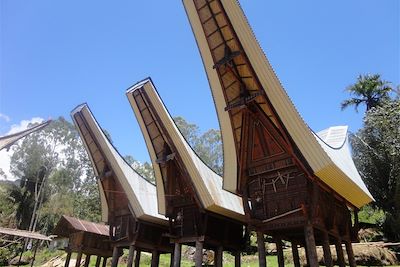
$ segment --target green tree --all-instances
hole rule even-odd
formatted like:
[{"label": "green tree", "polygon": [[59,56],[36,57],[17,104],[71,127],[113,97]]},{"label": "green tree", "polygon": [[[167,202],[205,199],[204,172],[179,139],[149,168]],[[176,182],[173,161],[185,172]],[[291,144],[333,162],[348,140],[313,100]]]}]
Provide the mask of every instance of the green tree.
[{"label": "green tree", "polygon": [[354,106],[356,111],[358,111],[358,106],[365,103],[367,111],[374,107],[378,106],[381,103],[389,98],[389,93],[392,89],[387,82],[382,80],[379,74],[375,74],[373,75],[359,75],[356,83],[346,88],[346,90],[349,94],[354,96],[352,98],[345,100],[341,103],[341,109],[343,110],[350,106]]},{"label": "green tree", "polygon": [[126,155],[124,158],[127,163],[139,174],[143,177],[147,179],[149,181],[153,183],[155,183],[155,178],[153,169],[151,164],[147,162],[142,163],[142,162],[139,161],[134,159],[131,155]]},{"label": "green tree", "polygon": [[376,201],[374,204],[385,212],[386,216],[384,231],[389,238],[399,240],[400,238],[400,137],[400,99],[385,100],[378,106],[370,108],[366,113],[364,120],[364,126],[351,139],[354,160],[363,179]]}]

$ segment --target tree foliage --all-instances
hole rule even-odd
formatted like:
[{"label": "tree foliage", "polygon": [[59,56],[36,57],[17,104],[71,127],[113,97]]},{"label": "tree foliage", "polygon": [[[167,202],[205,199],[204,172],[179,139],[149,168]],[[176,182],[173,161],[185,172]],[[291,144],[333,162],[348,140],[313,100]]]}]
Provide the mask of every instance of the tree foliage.
[{"label": "tree foliage", "polygon": [[379,105],[371,108],[366,113],[364,120],[364,126],[351,139],[354,160],[362,177],[371,193],[374,197],[376,202],[374,204],[386,213],[385,232],[389,238],[400,239],[400,138],[400,99],[387,99]]},{"label": "tree foliage", "polygon": [[389,93],[392,89],[387,82],[382,80],[379,74],[372,75],[362,75],[358,76],[356,83],[346,88],[347,92],[355,97],[345,100],[341,104],[341,108],[342,110],[350,106],[354,106],[357,112],[360,104],[365,104],[367,111],[383,102],[389,98]]}]

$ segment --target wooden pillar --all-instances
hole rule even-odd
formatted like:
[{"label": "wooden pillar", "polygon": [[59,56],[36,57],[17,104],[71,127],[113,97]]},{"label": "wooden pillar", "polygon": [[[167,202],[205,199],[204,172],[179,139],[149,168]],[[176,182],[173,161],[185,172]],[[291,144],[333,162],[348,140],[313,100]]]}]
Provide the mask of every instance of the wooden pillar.
[{"label": "wooden pillar", "polygon": [[72,252],[70,251],[68,251],[67,256],[66,258],[64,267],[68,267],[70,262]]},{"label": "wooden pillar", "polygon": [[329,235],[327,231],[325,231],[321,234],[323,234],[322,246],[323,248],[324,256],[324,260],[325,266],[329,267],[333,267],[333,262],[330,248],[330,244]]},{"label": "wooden pillar", "polygon": [[296,241],[292,241],[291,244],[292,242],[292,247],[291,247],[293,258],[293,263],[295,267],[300,267],[300,259],[298,249],[298,245]]},{"label": "wooden pillar", "polygon": [[112,258],[111,267],[116,267],[118,266],[118,262],[120,254],[120,250],[116,245],[113,249],[113,254]]},{"label": "wooden pillar", "polygon": [[91,255],[87,254],[89,255],[86,255],[84,267],[89,267],[90,259]]},{"label": "wooden pillar", "polygon": [[202,266],[203,256],[203,242],[201,241],[196,241],[196,245],[195,258],[195,267],[200,267]]},{"label": "wooden pillar", "polygon": [[223,248],[222,246],[218,246],[215,252],[214,253],[214,262],[216,267],[222,267],[223,261]]},{"label": "wooden pillar", "polygon": [[234,255],[235,259],[235,265],[233,266],[237,267],[240,267],[241,265],[241,253],[240,251],[236,251]]},{"label": "wooden pillar", "polygon": [[280,267],[284,267],[284,258],[283,251],[282,240],[280,238],[276,238],[278,239],[275,239],[276,247],[277,251],[278,265]]},{"label": "wooden pillar", "polygon": [[337,258],[337,263],[339,267],[345,267],[345,263],[343,251],[341,238],[339,237],[335,239],[335,243]]},{"label": "wooden pillar", "polygon": [[104,257],[103,260],[102,267],[106,267],[107,262],[108,258],[109,257]]},{"label": "wooden pillar", "polygon": [[176,243],[174,244],[173,263],[173,267],[180,267],[181,265],[181,249],[182,247],[180,243]]},{"label": "wooden pillar", "polygon": [[79,251],[76,259],[76,264],[75,265],[76,267],[80,267],[81,263],[82,253],[82,251]]},{"label": "wooden pillar", "polygon": [[304,230],[306,245],[308,254],[308,258],[307,261],[310,267],[320,266],[318,264],[318,258],[317,254],[315,241],[314,234],[313,225],[312,227],[311,223],[307,223],[304,228]]},{"label": "wooden pillar", "polygon": [[135,247],[136,246],[132,245],[129,247],[129,251],[127,263],[127,267],[132,267],[133,265],[135,251]]},{"label": "wooden pillar", "polygon": [[100,265],[101,260],[101,256],[97,256],[96,263],[95,262],[95,267],[99,267]]},{"label": "wooden pillar", "polygon": [[152,252],[151,267],[158,267],[159,263],[159,251],[157,250],[153,250]]},{"label": "wooden pillar", "polygon": [[349,265],[352,267],[356,267],[356,263],[353,250],[351,241],[350,240],[346,240],[345,242],[347,254],[348,256]]},{"label": "wooden pillar", "polygon": [[135,265],[133,266],[138,267],[140,266],[140,262],[141,252],[138,248],[136,251],[135,261]]},{"label": "wooden pillar", "polygon": [[261,267],[266,267],[266,256],[265,245],[264,234],[261,232],[257,232],[257,245],[258,249],[259,265]]}]

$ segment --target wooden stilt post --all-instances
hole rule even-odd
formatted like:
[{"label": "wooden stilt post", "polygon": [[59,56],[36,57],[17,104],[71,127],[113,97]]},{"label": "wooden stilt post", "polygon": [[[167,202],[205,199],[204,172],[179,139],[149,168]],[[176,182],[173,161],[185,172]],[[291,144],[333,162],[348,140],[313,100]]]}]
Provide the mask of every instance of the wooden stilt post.
[{"label": "wooden stilt post", "polygon": [[195,258],[195,267],[200,267],[202,266],[203,254],[203,242],[201,241],[196,241],[196,245]]},{"label": "wooden stilt post", "polygon": [[356,267],[356,263],[353,250],[351,241],[350,240],[346,240],[345,242],[347,254],[348,256],[349,265],[352,267]]},{"label": "wooden stilt post", "polygon": [[241,253],[240,251],[236,251],[234,256],[235,258],[235,265],[233,266],[237,267],[240,267],[241,265]]},{"label": "wooden stilt post", "polygon": [[85,258],[85,262],[84,267],[89,267],[90,259],[91,255],[87,254]]},{"label": "wooden stilt post", "polygon": [[339,267],[345,267],[344,255],[343,253],[342,242],[340,237],[338,237],[337,239],[336,237],[335,243],[337,258],[337,263]]},{"label": "wooden stilt post", "polygon": [[280,267],[284,267],[284,258],[283,251],[282,240],[280,238],[276,238],[275,241],[277,250],[278,266]]},{"label": "wooden stilt post", "polygon": [[324,255],[324,260],[325,266],[329,267],[333,267],[333,262],[330,247],[329,235],[327,231],[324,231],[323,234],[323,238],[322,243]]},{"label": "wooden stilt post", "polygon": [[223,261],[223,248],[222,246],[218,246],[214,254],[214,262],[216,267],[222,267]]},{"label": "wooden stilt post", "polygon": [[296,241],[292,241],[291,244],[292,242],[292,248],[291,246],[293,258],[293,263],[295,267],[300,267],[300,261],[298,249],[298,245]]},{"label": "wooden stilt post", "polygon": [[76,259],[76,264],[75,265],[76,267],[80,267],[81,263],[82,253],[82,251],[79,251]]},{"label": "wooden stilt post", "polygon": [[67,256],[66,258],[64,267],[69,267],[69,265],[71,257],[72,252],[70,251],[68,251]]},{"label": "wooden stilt post", "polygon": [[170,265],[168,266],[173,267],[174,265],[174,252],[173,250],[170,254]]},{"label": "wooden stilt post", "polygon": [[129,247],[129,251],[127,263],[127,267],[132,267],[133,265],[135,251],[135,247],[136,246],[132,245]]},{"label": "wooden stilt post", "polygon": [[304,228],[304,230],[306,245],[308,253],[308,262],[309,266],[313,267],[318,266],[318,258],[317,254],[315,241],[314,234],[313,225],[312,227],[311,223],[307,223]]},{"label": "wooden stilt post", "polygon": [[116,245],[113,249],[113,254],[112,258],[111,267],[117,267],[120,254],[120,250]]},{"label": "wooden stilt post", "polygon": [[96,263],[95,262],[95,267],[99,267],[101,262],[101,256],[97,256]]},{"label": "wooden stilt post", "polygon": [[152,252],[151,267],[158,267],[159,263],[159,251],[157,250],[153,250]]},{"label": "wooden stilt post", "polygon": [[266,256],[265,245],[264,234],[261,232],[257,232],[257,245],[258,249],[259,265],[261,267],[266,267]]},{"label": "wooden stilt post", "polygon": [[133,266],[138,267],[140,266],[140,263],[141,251],[137,249],[136,252],[135,261],[135,265]]},{"label": "wooden stilt post", "polygon": [[182,247],[180,243],[175,243],[174,246],[174,254],[173,263],[173,267],[180,267],[181,263],[181,247]]},{"label": "wooden stilt post", "polygon": [[107,263],[108,257],[104,257],[103,260],[102,267],[106,267]]}]

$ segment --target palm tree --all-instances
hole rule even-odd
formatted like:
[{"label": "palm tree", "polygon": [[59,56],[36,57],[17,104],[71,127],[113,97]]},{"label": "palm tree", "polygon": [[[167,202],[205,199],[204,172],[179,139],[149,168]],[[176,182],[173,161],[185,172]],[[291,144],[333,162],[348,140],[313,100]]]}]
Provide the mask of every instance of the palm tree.
[{"label": "palm tree", "polygon": [[383,101],[389,98],[389,93],[392,89],[388,82],[381,80],[380,74],[374,74],[372,75],[359,75],[356,83],[346,88],[346,91],[355,96],[351,98],[346,100],[341,103],[341,109],[343,110],[349,106],[355,106],[356,111],[358,112],[358,107],[361,103],[366,105],[366,111],[378,105]]}]

